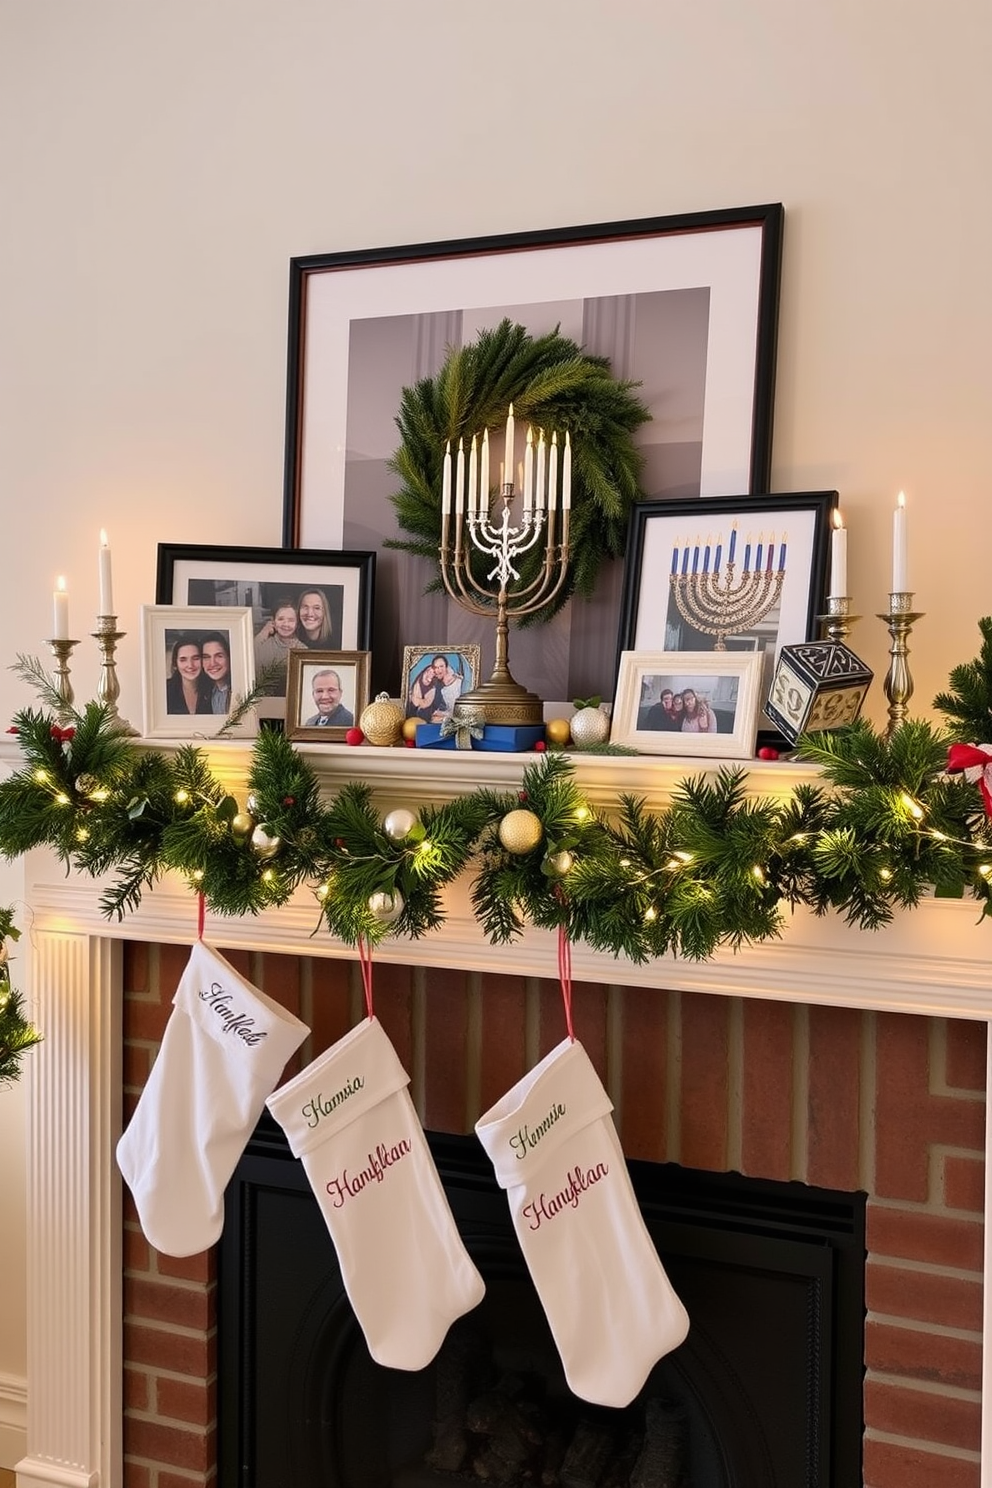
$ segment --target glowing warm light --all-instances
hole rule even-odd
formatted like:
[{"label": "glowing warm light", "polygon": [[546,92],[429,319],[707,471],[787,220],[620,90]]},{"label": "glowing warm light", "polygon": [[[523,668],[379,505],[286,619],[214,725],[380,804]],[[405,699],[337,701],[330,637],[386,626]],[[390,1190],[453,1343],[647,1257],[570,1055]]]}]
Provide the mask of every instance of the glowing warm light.
[{"label": "glowing warm light", "polygon": [[200,882],[204,876],[204,870],[200,869],[192,871],[192,878],[194,882]]},{"label": "glowing warm light", "polygon": [[33,778],[37,783],[44,783],[48,781],[49,777],[48,773],[44,768],[39,768],[34,771]]},{"label": "glowing warm light", "polygon": [[87,829],[81,828],[76,831],[76,840],[82,842],[86,841],[90,835]]},{"label": "glowing warm light", "polygon": [[652,906],[645,911],[643,918],[645,922],[651,923],[657,919],[657,910]]},{"label": "glowing warm light", "polygon": [[694,854],[686,851],[677,851],[674,855],[682,864],[690,864],[694,859]]},{"label": "glowing warm light", "polygon": [[917,821],[922,819],[924,813],[923,809],[918,802],[907,793],[903,792],[900,798],[901,803],[904,807],[913,817]]},{"label": "glowing warm light", "polygon": [[578,807],[574,814],[576,820],[580,822],[587,820],[591,814],[588,808],[584,805]]},{"label": "glowing warm light", "polygon": [[315,892],[318,899],[323,900],[327,897],[330,891],[330,885],[326,883],[319,886],[318,887]]},{"label": "glowing warm light", "polygon": [[266,868],[261,875],[263,882],[269,883],[275,878],[274,870],[270,868]]},{"label": "glowing warm light", "polygon": [[987,864],[983,864],[978,866],[978,871],[981,876],[988,878],[992,873],[992,865]]},{"label": "glowing warm light", "polygon": [[766,880],[763,870],[759,865],[754,864],[751,871],[754,877],[759,883],[764,884]]},{"label": "glowing warm light", "polygon": [[63,792],[59,792],[55,798],[58,805],[67,805],[71,802],[69,796]]},{"label": "glowing warm light", "polygon": [[180,789],[175,794],[174,799],[177,804],[186,804],[189,800],[189,793],[184,789]]},{"label": "glowing warm light", "polygon": [[892,873],[890,869],[883,867],[880,871],[880,878],[887,883],[892,877]]}]

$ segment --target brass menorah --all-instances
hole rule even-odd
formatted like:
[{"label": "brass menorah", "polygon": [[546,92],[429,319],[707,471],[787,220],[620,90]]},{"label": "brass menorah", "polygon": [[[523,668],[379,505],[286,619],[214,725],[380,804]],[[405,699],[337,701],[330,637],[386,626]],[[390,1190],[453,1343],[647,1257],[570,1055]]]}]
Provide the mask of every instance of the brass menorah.
[{"label": "brass menorah", "polygon": [[715,637],[714,650],[726,651],[726,637],[743,633],[754,626],[778,604],[785,576],[787,545],[783,534],[776,565],[774,533],[766,545],[762,537],[755,546],[748,538],[745,544],[743,561],[739,573],[736,566],[737,526],[731,529],[726,565],[722,565],[722,541],[690,544],[673,550],[670,584],[680,615],[696,630]]},{"label": "brass menorah", "polygon": [[[542,429],[535,442],[533,429],[528,428],[519,504],[515,502],[514,472],[514,417],[511,403],[506,428],[505,456],[498,488],[494,496],[489,485],[489,429],[472,436],[466,458],[465,440],[460,438],[454,459],[449,440],[443,461],[440,569],[446,593],[472,614],[496,617],[495,665],[489,679],[457,699],[454,715],[482,714],[486,723],[513,725],[540,724],[543,720],[543,701],[511,677],[508,659],[509,622],[549,604],[560,592],[568,570],[571,491],[571,446],[567,432],[561,447],[555,432],[547,442]],[[544,558],[535,577],[521,586],[520,560],[542,543]],[[495,560],[483,584],[472,570],[475,552]]]}]

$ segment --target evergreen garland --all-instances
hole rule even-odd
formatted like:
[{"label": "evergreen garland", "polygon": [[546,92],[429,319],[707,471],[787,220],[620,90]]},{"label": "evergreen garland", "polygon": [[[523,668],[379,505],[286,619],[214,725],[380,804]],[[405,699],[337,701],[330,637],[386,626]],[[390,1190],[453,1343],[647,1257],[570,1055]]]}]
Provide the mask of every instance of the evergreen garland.
[{"label": "evergreen garland", "polygon": [[[243,805],[219,784],[202,750],[186,745],[169,758],[122,735],[105,707],[90,702],[65,728],[43,711],[24,709],[14,721],[25,764],[0,785],[0,852],[10,860],[41,844],[52,848],[66,867],[94,875],[116,874],[100,901],[105,916],[123,918],[164,871],[175,870],[220,915],[258,914],[307,886],[315,893],[315,921],[346,944],[374,946],[390,933],[419,938],[442,924],[441,889],[465,869],[472,875],[472,907],[491,943],[508,944],[530,923],[637,963],[671,953],[695,961],[780,934],[785,907],[805,905],[818,914],[840,913],[853,925],[874,930],[929,893],[972,897],[992,917],[992,826],[975,785],[945,769],[952,732],[922,721],[905,721],[888,738],[864,722],[802,740],[799,756],[820,766],[822,781],[773,800],[751,797],[742,767],[705,772],[681,782],[667,808],[651,812],[634,796],[622,795],[610,816],[594,813],[574,777],[573,759],[553,751],[527,766],[518,793],[477,790],[441,807],[423,805],[401,825],[380,820],[368,784],[351,781],[326,803],[314,769],[283,734],[265,730],[255,741]],[[956,668],[953,718],[959,725],[992,688],[992,621],[982,621],[983,657],[969,668]],[[509,813],[532,812],[535,843],[500,833]],[[23,1024],[15,993],[0,1008]],[[0,911],[0,936],[13,933],[10,911]],[[38,1035],[24,1023],[27,1048]]]},{"label": "evergreen garland", "polygon": [[[631,436],[651,416],[633,391],[635,384],[613,378],[607,359],[588,355],[576,343],[555,331],[535,338],[506,318],[497,328],[480,333],[476,341],[451,352],[439,373],[404,389],[396,421],[401,441],[389,465],[402,483],[392,499],[400,527],[411,536],[385,544],[437,562],[440,537],[442,464],[447,441],[454,452],[463,437],[467,447],[474,433],[503,426],[511,401],[517,417],[550,434],[569,432],[573,451],[572,478],[571,565],[565,585],[551,604],[527,619],[547,620],[559,611],[574,592],[586,598],[592,593],[602,560],[624,554],[630,507],[642,496],[639,486],[641,459]],[[520,583],[525,587],[539,569],[543,556],[536,548],[523,559]],[[429,588],[440,589],[439,577]]]},{"label": "evergreen garland", "polygon": [[42,1040],[42,1034],[24,1017],[22,996],[11,985],[7,941],[19,940],[19,931],[14,927],[12,910],[0,908],[0,1087],[13,1085],[21,1076],[23,1055]]}]

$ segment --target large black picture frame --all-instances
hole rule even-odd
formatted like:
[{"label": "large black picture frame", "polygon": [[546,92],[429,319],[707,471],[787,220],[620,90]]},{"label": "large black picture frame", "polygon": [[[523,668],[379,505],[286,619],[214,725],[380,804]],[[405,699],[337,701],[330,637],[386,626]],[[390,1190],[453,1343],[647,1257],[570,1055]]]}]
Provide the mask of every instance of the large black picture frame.
[{"label": "large black picture frame", "polygon": [[[427,633],[460,641],[488,641],[440,595],[422,596],[432,574],[428,562],[381,549],[401,535],[388,497],[397,484],[388,467],[398,441],[394,421],[403,387],[437,374],[448,352],[506,316],[538,335],[556,328],[607,360],[616,377],[632,377],[653,418],[635,437],[645,452],[645,494],[653,496],[714,496],[767,489],[770,479],[775,361],[784,215],[781,203],[447,241],[293,257],[290,268],[283,540],[286,546],[370,547],[381,553],[374,656],[376,667],[395,673],[403,645]],[[535,631],[521,637],[514,656],[531,686],[551,697],[579,692],[587,664],[608,682],[619,607],[619,565],[609,565],[594,602],[571,608],[570,636],[542,649]],[[561,692],[547,691],[553,664],[562,675]]]}]

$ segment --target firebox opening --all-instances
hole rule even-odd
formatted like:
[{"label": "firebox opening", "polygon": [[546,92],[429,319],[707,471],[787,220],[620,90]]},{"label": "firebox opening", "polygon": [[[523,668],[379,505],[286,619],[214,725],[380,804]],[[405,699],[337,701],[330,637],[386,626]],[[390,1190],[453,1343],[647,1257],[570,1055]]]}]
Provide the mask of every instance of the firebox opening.
[{"label": "firebox opening", "polygon": [[371,1360],[344,1291],[331,1242],[301,1167],[289,1154],[281,1131],[265,1116],[231,1183],[221,1255],[220,1332],[221,1399],[219,1488],[451,1488],[461,1482],[487,1482],[498,1488],[794,1488],[857,1488],[861,1481],[864,1296],[864,1196],[646,1163],[629,1164],[645,1221],[692,1322],[687,1342],[657,1365],[637,1399],[623,1412],[590,1407],[568,1391],[550,1331],[513,1234],[506,1203],[476,1138],[430,1134],[431,1148],[466,1246],[487,1282],[481,1306],[453,1327],[432,1366],[413,1374],[381,1368]]}]

